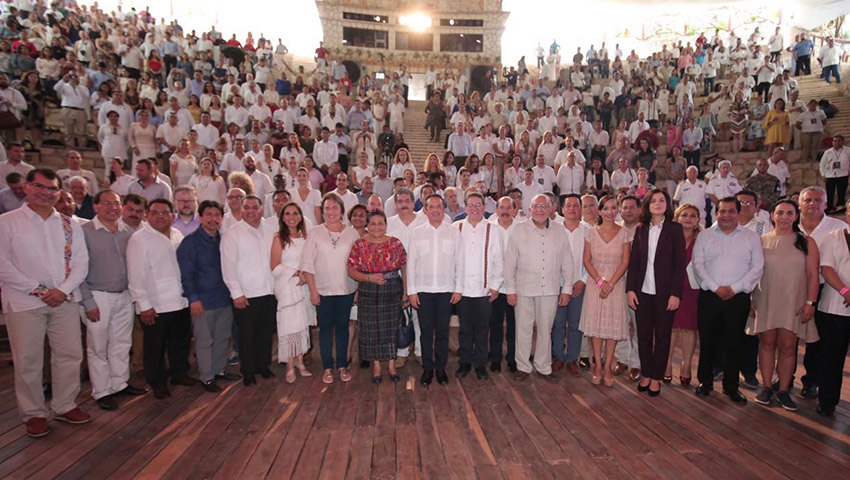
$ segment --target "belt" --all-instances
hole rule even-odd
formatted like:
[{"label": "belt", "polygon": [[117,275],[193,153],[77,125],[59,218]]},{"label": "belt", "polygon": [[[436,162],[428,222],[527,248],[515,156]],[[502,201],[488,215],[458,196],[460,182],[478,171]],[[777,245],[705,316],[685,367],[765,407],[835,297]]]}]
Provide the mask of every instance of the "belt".
[{"label": "belt", "polygon": [[69,109],[82,111],[84,109],[77,107],[67,106],[63,106],[60,108],[65,108]]},{"label": "belt", "polygon": [[126,288],[125,290],[117,291],[98,290],[92,290],[94,291],[103,292],[101,293],[117,294],[121,294],[127,291]]},{"label": "belt", "polygon": [[401,277],[400,272],[401,271],[396,270],[395,271],[385,272],[382,273],[382,274],[386,280],[387,279],[400,278]]}]

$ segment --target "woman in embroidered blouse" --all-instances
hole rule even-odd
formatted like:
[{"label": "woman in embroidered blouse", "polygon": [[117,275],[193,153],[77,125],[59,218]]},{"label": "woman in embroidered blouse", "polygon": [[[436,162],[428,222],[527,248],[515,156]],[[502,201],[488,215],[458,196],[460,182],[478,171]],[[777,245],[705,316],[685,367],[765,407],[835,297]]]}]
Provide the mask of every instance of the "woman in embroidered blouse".
[{"label": "woman in embroidered blouse", "polygon": [[380,211],[373,211],[368,214],[367,235],[355,242],[348,257],[348,275],[358,282],[358,321],[360,333],[359,346],[360,360],[372,361],[374,383],[381,383],[381,361],[388,361],[388,370],[391,380],[395,382],[400,379],[393,363],[397,352],[395,337],[402,302],[406,299],[404,283],[404,272],[406,261],[406,253],[401,243],[397,238],[386,235],[386,215]]},{"label": "woman in embroidered blouse", "polygon": [[347,275],[347,262],[351,248],[359,238],[357,231],[343,223],[344,203],[339,196],[332,192],[324,196],[321,207],[325,222],[310,230],[303,250],[300,269],[309,288],[311,303],[317,307],[320,347],[324,372],[321,380],[327,384],[334,383],[334,369],[337,369],[341,381],[346,382],[351,381],[351,375],[347,367],[348,356],[347,352],[349,335],[348,326],[355,289],[355,281]]}]

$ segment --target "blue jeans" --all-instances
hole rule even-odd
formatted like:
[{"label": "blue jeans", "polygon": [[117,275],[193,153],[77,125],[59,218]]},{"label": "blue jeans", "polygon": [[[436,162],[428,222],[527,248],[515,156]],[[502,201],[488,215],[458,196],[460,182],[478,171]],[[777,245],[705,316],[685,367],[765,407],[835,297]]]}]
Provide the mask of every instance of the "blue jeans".
[{"label": "blue jeans", "polygon": [[841,79],[839,69],[839,65],[828,66],[823,68],[823,76],[827,83],[830,83],[831,74],[835,76],[836,80],[836,83],[841,83]]},{"label": "blue jeans", "polygon": [[[320,304],[316,307],[319,330],[319,337],[323,369],[343,368],[347,366],[348,354],[347,350],[349,337],[348,327],[354,294],[345,295],[320,296]],[[334,362],[334,344],[336,348],[336,362]]]},{"label": "blue jeans", "polygon": [[[567,307],[558,307],[553,326],[552,335],[552,352],[553,360],[560,360],[566,363],[572,362],[577,360],[580,352],[583,333],[578,328],[580,322],[584,292],[581,295],[572,297]],[[567,344],[566,352],[564,351],[565,337]]]}]

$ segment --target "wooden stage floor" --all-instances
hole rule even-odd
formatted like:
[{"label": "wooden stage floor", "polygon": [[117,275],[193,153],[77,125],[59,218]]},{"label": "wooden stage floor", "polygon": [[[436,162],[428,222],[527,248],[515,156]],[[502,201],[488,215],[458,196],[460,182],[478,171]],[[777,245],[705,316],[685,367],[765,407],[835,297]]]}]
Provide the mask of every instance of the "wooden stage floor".
[{"label": "wooden stage floor", "polygon": [[[151,395],[121,399],[119,411],[103,412],[91,400],[86,382],[80,399],[94,421],[79,427],[51,421],[51,434],[38,440],[27,437],[16,410],[12,371],[5,352],[0,369],[0,478],[125,479],[135,478],[304,479],[427,478],[494,479],[601,478],[749,479],[754,478],[847,479],[850,475],[850,404],[843,400],[832,420],[817,416],[814,402],[796,397],[800,406],[798,413],[756,405],[748,391],[749,404],[741,407],[716,392],[706,401],[674,382],[655,399],[639,393],[627,378],[619,377],[613,388],[593,386],[586,371],[580,379],[563,374],[556,385],[533,377],[520,384],[510,374],[493,374],[490,381],[478,381],[473,375],[460,381],[454,378],[455,356],[450,357],[450,384],[422,388],[417,381],[422,369],[412,361],[402,371],[403,381],[395,385],[386,378],[379,387],[370,382],[370,370],[353,369],[354,380],[348,384],[323,385],[316,361],[311,368],[315,376],[286,385],[281,366],[274,367],[277,377],[248,388],[235,381],[218,395],[204,393],[201,388],[173,387],[173,398],[157,402]],[[849,382],[845,382],[843,399],[850,399]]]}]

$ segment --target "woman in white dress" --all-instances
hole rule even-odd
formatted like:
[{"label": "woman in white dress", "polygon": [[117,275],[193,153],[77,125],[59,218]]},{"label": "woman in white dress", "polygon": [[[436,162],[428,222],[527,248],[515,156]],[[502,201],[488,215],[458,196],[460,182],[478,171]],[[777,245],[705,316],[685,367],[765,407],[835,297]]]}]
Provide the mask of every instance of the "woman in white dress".
[{"label": "woman in white dress", "polygon": [[136,179],[123,171],[123,160],[120,158],[113,158],[109,163],[110,173],[107,179],[108,184],[108,188],[114,191],[123,197],[127,195],[129,187]]},{"label": "woman in white dress", "polygon": [[170,171],[174,187],[186,185],[190,179],[197,171],[198,166],[195,158],[189,150],[189,140],[184,138],[179,141],[177,151],[170,157],[169,162],[171,167]]},{"label": "woman in white dress", "polygon": [[279,232],[273,241],[270,260],[275,283],[275,295],[277,302],[278,360],[282,363],[287,363],[285,380],[292,385],[296,379],[296,367],[303,378],[313,376],[304,366],[303,355],[310,348],[310,327],[316,323],[314,317],[311,323],[308,313],[305,290],[302,284],[299,267],[301,256],[307,233],[303,215],[299,206],[293,202],[289,202],[283,208],[279,222]]},{"label": "woman in white dress", "polygon": [[320,224],[321,214],[321,210],[320,206],[322,198],[320,192],[312,187],[310,183],[308,170],[304,167],[300,167],[297,171],[296,176],[298,186],[292,198],[295,203],[301,208],[303,216],[309,221],[308,223],[315,226]]},{"label": "woman in white dress", "polygon": [[200,202],[207,200],[212,200],[224,205],[226,193],[226,185],[223,178],[216,172],[215,166],[213,160],[208,157],[204,157],[201,161],[198,173],[191,177],[188,184],[194,188]]},{"label": "woman in white dress", "polygon": [[131,124],[128,133],[128,141],[132,151],[132,160],[131,171],[135,171],[136,165],[139,159],[156,157],[157,152],[156,135],[156,127],[149,122],[150,118],[150,112],[146,110],[139,110],[138,114],[138,122]]}]

